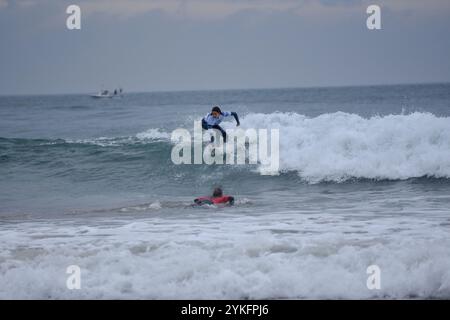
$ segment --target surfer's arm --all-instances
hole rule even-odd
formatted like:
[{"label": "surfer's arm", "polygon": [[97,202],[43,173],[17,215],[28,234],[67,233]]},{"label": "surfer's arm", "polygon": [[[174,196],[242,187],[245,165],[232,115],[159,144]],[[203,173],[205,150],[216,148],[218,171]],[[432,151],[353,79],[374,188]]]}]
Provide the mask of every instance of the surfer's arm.
[{"label": "surfer's arm", "polygon": [[240,124],[239,118],[236,112],[235,112],[226,111],[222,113],[224,117],[233,116],[235,119],[238,127]]},{"label": "surfer's arm", "polygon": [[231,115],[235,118],[236,122],[236,125],[239,126],[240,124],[239,118],[236,112],[231,112]]}]

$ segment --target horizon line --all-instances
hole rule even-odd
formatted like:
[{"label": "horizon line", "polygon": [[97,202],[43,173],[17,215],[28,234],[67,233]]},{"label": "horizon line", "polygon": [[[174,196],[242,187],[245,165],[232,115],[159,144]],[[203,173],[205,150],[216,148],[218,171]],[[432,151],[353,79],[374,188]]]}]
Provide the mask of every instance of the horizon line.
[{"label": "horizon line", "polygon": [[[130,94],[162,93],[172,93],[195,92],[233,91],[247,91],[270,90],[283,90],[306,89],[318,89],[349,88],[368,87],[399,86],[422,85],[441,85],[450,84],[450,81],[431,81],[429,82],[411,82],[393,83],[357,84],[329,85],[308,86],[264,87],[229,88],[198,89],[180,89],[170,90],[170,89],[143,91],[129,91],[123,90],[123,95]],[[57,93],[0,93],[0,97],[9,97],[32,96],[51,96],[74,95],[89,95],[94,93],[97,91],[93,91],[89,92],[77,92],[69,93],[65,92]]]}]

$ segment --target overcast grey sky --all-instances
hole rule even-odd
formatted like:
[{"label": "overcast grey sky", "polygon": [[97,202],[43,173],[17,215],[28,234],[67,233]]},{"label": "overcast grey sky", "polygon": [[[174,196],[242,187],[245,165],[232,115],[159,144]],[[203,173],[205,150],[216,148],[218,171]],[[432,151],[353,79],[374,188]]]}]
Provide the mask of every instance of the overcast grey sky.
[{"label": "overcast grey sky", "polygon": [[[67,93],[98,91],[102,87],[110,89],[120,85],[127,91],[189,90],[247,88],[359,85],[403,83],[450,82],[450,4],[449,0],[253,0],[80,0],[0,0],[0,94]],[[371,4],[381,5],[382,14],[382,30],[371,31],[366,28],[366,8]],[[66,9],[69,4],[78,4],[82,11],[82,30],[69,31],[66,27]]]}]

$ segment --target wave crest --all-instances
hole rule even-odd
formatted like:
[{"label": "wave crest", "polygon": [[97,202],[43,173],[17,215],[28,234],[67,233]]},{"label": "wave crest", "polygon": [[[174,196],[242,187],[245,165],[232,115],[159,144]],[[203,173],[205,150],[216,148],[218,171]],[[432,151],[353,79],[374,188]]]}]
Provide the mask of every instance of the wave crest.
[{"label": "wave crest", "polygon": [[338,182],[356,178],[374,179],[378,180],[385,179],[395,180],[422,177],[450,178],[450,117],[438,117],[430,113],[415,113],[404,115],[375,116],[370,118],[364,118],[358,115],[341,112],[326,114],[311,118],[295,113],[283,113],[278,112],[271,114],[249,114],[242,119],[243,128],[280,128],[280,170],[285,171],[296,171],[307,182],[333,181]]}]

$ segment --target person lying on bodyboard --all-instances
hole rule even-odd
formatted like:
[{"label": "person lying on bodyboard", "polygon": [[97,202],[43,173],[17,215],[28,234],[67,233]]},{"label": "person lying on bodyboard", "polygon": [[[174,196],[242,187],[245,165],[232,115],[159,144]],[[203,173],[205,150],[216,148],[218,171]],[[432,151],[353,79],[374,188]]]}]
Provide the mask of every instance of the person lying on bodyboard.
[{"label": "person lying on bodyboard", "polygon": [[[240,126],[240,122],[238,116],[236,112],[224,111],[222,112],[220,108],[218,106],[214,106],[211,112],[206,115],[202,120],[202,127],[204,130],[215,129],[219,130],[221,133],[223,137],[223,138],[225,144],[227,140],[227,136],[225,130],[220,126],[219,125],[225,117],[233,116],[235,118],[236,122],[236,126]],[[211,137],[211,142],[214,142],[214,137]]]},{"label": "person lying on bodyboard", "polygon": [[232,196],[226,195],[224,196],[221,188],[215,188],[213,192],[213,193],[212,197],[207,196],[194,199],[194,203],[197,205],[206,205],[204,204],[211,205],[215,205],[219,204],[232,205],[234,204],[234,197]]}]

